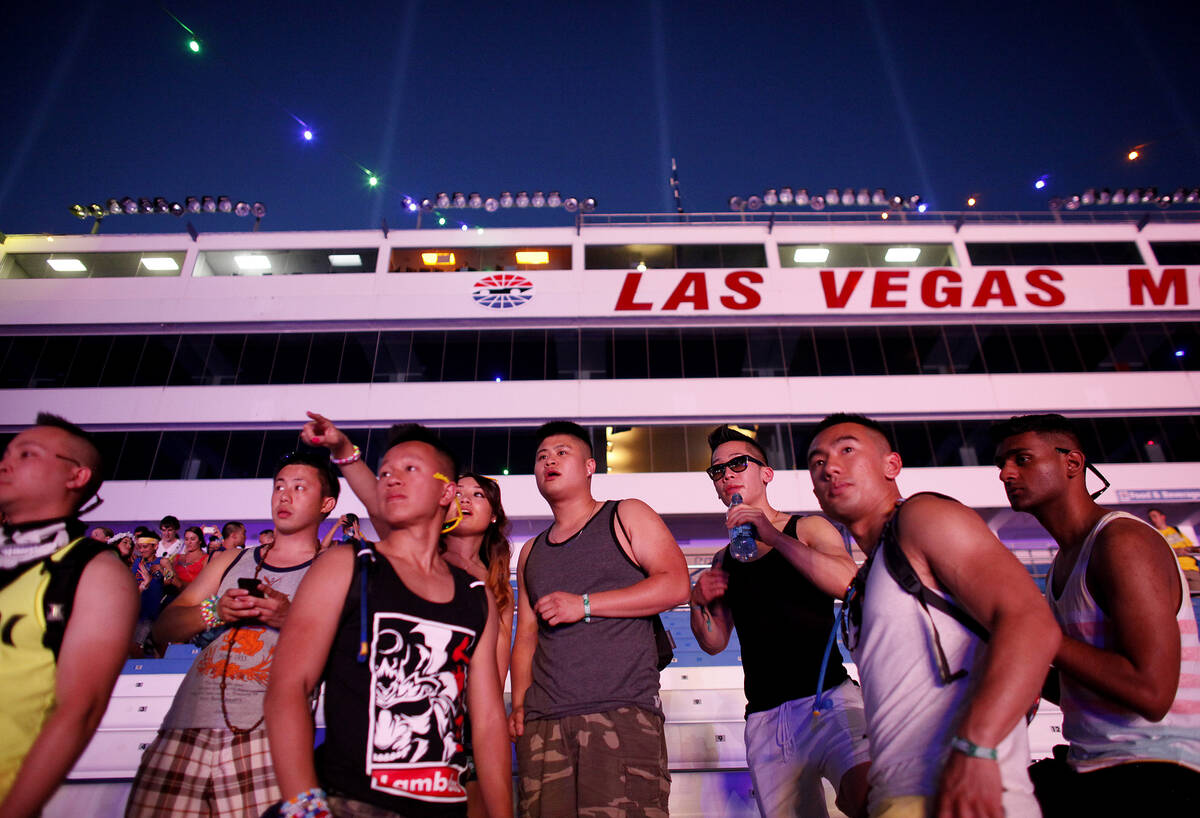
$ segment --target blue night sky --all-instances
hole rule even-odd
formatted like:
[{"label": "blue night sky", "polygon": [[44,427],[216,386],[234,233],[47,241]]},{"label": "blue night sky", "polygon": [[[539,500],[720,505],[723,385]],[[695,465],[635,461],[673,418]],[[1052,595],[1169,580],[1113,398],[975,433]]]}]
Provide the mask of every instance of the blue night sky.
[{"label": "blue night sky", "polygon": [[[216,195],[267,203],[266,230],[413,225],[401,198],[445,191],[560,190],[564,196],[595,196],[603,213],[673,211],[668,181],[670,156],[678,158],[684,205],[689,212],[726,211],[728,198],[774,187],[866,187],[922,196],[940,210],[958,210],[973,193],[984,210],[1045,210],[1048,198],[1100,186],[1200,186],[1200,90],[1194,59],[1200,24],[1195,4],[1104,0],[996,5],[850,0],[844,3],[590,2],[214,2],[166,4],[204,43],[199,56],[186,49],[187,32],[157,3],[27,3],[6,13],[1,38],[0,233],[87,232],[67,207],[114,197]],[[104,233],[183,231],[184,220],[158,215],[113,217],[101,227]],[[253,220],[205,214],[190,217],[201,231],[248,230]],[[475,225],[511,224],[515,214],[450,211]],[[571,218],[560,211],[521,214],[529,223],[568,224]],[[297,117],[316,132],[312,143],[302,141]],[[380,187],[368,189],[363,167],[380,174]],[[1144,158],[1131,164],[1124,154],[1141,143]],[[1046,191],[1031,187],[1042,174],[1050,174]]]}]

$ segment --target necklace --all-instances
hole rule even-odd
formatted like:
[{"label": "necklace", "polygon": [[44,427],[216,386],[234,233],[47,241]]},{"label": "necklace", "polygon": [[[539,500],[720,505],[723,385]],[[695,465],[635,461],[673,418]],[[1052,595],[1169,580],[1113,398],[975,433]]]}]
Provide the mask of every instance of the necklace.
[{"label": "necklace", "polygon": [[[236,641],[236,637],[242,626],[240,621],[232,627],[228,638],[226,656],[222,671],[220,682],[220,701],[223,718],[228,729],[236,735],[248,734],[262,725],[265,719],[265,711],[250,728],[239,728],[233,724],[228,713],[226,698],[227,675],[233,647]],[[274,544],[272,543],[262,548],[261,552],[256,555],[256,564],[253,577],[257,581],[261,571],[266,562],[267,557]]]}]

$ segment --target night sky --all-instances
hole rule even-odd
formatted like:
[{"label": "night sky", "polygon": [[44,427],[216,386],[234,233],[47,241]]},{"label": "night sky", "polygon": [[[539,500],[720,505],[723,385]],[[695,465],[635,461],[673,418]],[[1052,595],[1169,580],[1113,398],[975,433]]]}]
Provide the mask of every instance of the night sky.
[{"label": "night sky", "polygon": [[[1046,210],[1048,197],[1100,186],[1200,186],[1200,89],[1196,61],[1200,16],[1195,3],[1123,1],[968,4],[851,0],[845,3],[589,2],[242,2],[169,3],[166,8],[199,36],[201,54],[187,50],[188,33],[157,3],[24,3],[5,14],[0,32],[0,233],[87,232],[67,208],[113,197],[223,195],[267,204],[265,230],[410,226],[401,198],[445,191],[560,190],[564,196],[595,196],[603,213],[673,211],[668,180],[670,157],[677,157],[684,207],[691,212],[727,211],[727,198],[785,185],[817,192],[850,185],[920,195],[939,210],[959,210],[973,193],[984,210]],[[104,233],[183,231],[186,218],[113,216],[101,226]],[[189,216],[201,231],[249,230],[253,221],[229,215]],[[450,211],[471,224],[502,226],[516,214]],[[528,223],[568,224],[572,218],[559,210],[520,214]],[[303,142],[298,118],[313,128],[315,140]],[[381,185],[368,189],[364,168],[379,174]],[[1145,145],[1136,164],[1124,158],[1134,145]],[[1044,192],[1032,188],[1041,175],[1050,174]]]}]

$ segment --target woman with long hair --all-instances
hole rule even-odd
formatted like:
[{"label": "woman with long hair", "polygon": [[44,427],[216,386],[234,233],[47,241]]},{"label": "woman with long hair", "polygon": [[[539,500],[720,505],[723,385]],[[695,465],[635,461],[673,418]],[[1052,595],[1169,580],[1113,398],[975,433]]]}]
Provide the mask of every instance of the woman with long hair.
[{"label": "woman with long hair", "polygon": [[193,581],[207,562],[207,555],[203,549],[205,537],[202,529],[196,526],[191,526],[184,531],[183,540],[184,544],[181,551],[174,557],[175,579],[171,584],[180,589],[184,588]]}]

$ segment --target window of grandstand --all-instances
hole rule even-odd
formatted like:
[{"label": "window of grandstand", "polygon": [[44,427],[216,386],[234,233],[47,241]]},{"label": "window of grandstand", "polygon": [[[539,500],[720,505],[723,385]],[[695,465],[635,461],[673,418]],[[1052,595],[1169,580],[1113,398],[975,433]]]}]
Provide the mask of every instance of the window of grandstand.
[{"label": "window of grandstand", "polygon": [[622,245],[589,245],[585,247],[585,268],[621,270],[640,269],[707,269],[730,268],[762,268],[767,266],[765,247],[760,244],[626,244]]},{"label": "window of grandstand", "polygon": [[143,252],[84,253],[65,252],[45,253],[8,253],[0,264],[0,279],[118,278],[127,277],[179,277],[186,252],[147,251]]},{"label": "window of grandstand", "polygon": [[[294,449],[297,436],[294,429],[274,430],[191,430],[100,432],[96,435],[112,480],[269,478],[279,456]],[[1200,462],[1200,415],[1075,418],[1084,452],[1097,463]],[[716,424],[688,425],[595,426],[589,428],[599,471],[610,473],[699,472],[711,462],[705,438]],[[990,465],[994,451],[988,432],[991,420],[938,420],[884,423],[908,467],[940,467]],[[460,455],[465,469],[493,475],[532,475],[535,427],[442,427],[434,431]],[[774,468],[804,470],[804,454],[816,424],[740,424],[762,444]],[[388,428],[348,428],[349,435],[363,448],[365,460],[374,468],[382,455]]]},{"label": "window of grandstand", "polygon": [[572,251],[570,246],[525,246],[475,247],[432,246],[425,248],[392,248],[389,257],[389,272],[455,272],[570,270],[572,263]]},{"label": "window of grandstand", "polygon": [[203,251],[199,254],[193,275],[197,277],[226,276],[253,276],[319,274],[374,273],[379,250],[372,248],[315,248],[309,249],[274,250]]},{"label": "window of grandstand", "polygon": [[518,330],[403,330],[305,333],[0,336],[0,388],[32,388],[336,383],[750,377],[1161,371],[1196,371],[1200,357],[1200,326],[1194,321],[1124,323],[912,326],[522,329]]},{"label": "window of grandstand", "polygon": [[1161,265],[1200,265],[1200,242],[1189,241],[1163,242],[1151,242],[1151,247],[1157,261]]},{"label": "window of grandstand", "polygon": [[898,267],[902,268],[921,267],[953,267],[957,265],[957,257],[951,244],[916,244],[910,243],[868,244],[828,244],[779,244],[780,265],[785,268],[794,267],[842,268],[849,267]]},{"label": "window of grandstand", "polygon": [[1036,265],[1065,266],[1080,265],[1123,265],[1144,263],[1135,242],[967,242],[966,247],[972,266],[995,265],[1031,266]]}]

